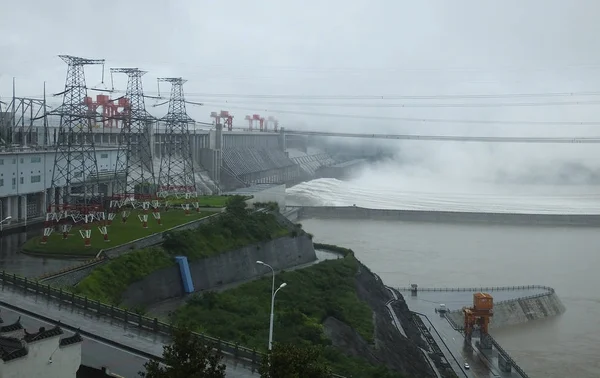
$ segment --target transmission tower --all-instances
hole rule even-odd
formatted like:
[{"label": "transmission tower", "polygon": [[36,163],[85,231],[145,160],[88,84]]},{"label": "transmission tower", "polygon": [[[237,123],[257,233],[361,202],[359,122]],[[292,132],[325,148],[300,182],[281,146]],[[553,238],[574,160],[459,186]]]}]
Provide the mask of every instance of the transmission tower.
[{"label": "transmission tower", "polygon": [[192,153],[190,145],[189,123],[195,122],[187,115],[183,90],[183,85],[186,81],[181,78],[159,78],[158,82],[170,82],[172,86],[168,112],[166,116],[162,118],[165,124],[165,138],[164,149],[162,150],[159,174],[159,190],[164,192],[173,193],[187,193],[196,192],[196,186]]},{"label": "transmission tower", "polygon": [[128,196],[132,194],[139,195],[154,195],[156,182],[154,172],[152,147],[151,142],[152,124],[155,119],[146,111],[142,83],[142,76],[147,72],[134,68],[111,68],[111,73],[124,73],[128,75],[128,80],[125,98],[121,99],[124,106],[123,117],[123,126],[121,133],[120,146],[115,167],[115,187],[113,194]]},{"label": "transmission tower", "polygon": [[50,113],[60,115],[60,122],[56,144],[55,160],[51,184],[51,190],[49,212],[71,209],[75,206],[86,209],[90,204],[101,204],[99,196],[99,174],[92,129],[92,115],[88,114],[88,108],[84,102],[87,95],[87,91],[84,73],[84,66],[94,64],[104,64],[104,60],[89,59],[65,55],[58,56],[69,65],[68,67],[62,105]]}]

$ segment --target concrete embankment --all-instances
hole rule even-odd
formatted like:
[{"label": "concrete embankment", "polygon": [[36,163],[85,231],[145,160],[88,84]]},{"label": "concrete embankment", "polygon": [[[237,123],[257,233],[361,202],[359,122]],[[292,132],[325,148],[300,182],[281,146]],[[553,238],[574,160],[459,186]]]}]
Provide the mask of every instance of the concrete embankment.
[{"label": "concrete embankment", "polygon": [[[542,319],[559,315],[567,310],[553,290],[548,290],[547,292],[535,295],[507,300],[501,301],[494,303],[494,315],[490,323],[490,329],[520,324],[533,320]],[[458,310],[449,312],[448,316],[459,328],[464,322],[464,317],[462,311]]]},{"label": "concrete embankment", "polygon": [[[257,260],[263,261],[269,264],[276,270],[281,270],[317,260],[312,241],[308,235],[304,234],[296,237],[283,237],[266,242],[250,245],[211,257],[191,262],[189,265],[191,277],[196,291],[206,290],[242,280],[264,275],[266,267],[256,264]],[[180,269],[176,264],[169,267],[156,271],[129,286],[122,296],[123,304],[130,307],[143,306],[184,295]]]},{"label": "concrete embankment", "polygon": [[512,224],[520,224],[545,226],[549,225],[564,226],[582,226],[593,227],[600,226],[600,214],[536,214],[502,213],[466,212],[419,210],[402,210],[372,209],[353,206],[338,207],[324,206],[303,206],[301,207],[287,207],[285,214],[291,219],[313,218],[328,219],[359,219],[407,221],[416,222],[450,222],[473,223]]}]

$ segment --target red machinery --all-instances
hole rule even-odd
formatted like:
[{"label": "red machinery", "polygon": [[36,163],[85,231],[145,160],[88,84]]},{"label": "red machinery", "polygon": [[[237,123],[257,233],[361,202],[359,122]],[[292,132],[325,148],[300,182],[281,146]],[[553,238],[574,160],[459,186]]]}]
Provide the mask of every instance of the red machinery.
[{"label": "red machinery", "polygon": [[223,109],[220,113],[220,117],[224,120],[224,125],[227,129],[228,131],[232,131],[233,126],[232,122],[233,118],[232,114],[231,116],[228,111],[223,111]]},{"label": "red machinery", "polygon": [[493,298],[490,294],[481,292],[473,294],[473,306],[468,308],[467,307],[463,308],[464,320],[464,326],[465,338],[469,340],[471,337],[474,330],[479,328],[480,334],[480,339],[483,340],[488,333],[489,323],[493,314]]},{"label": "red machinery", "polygon": [[230,112],[226,111],[223,111],[223,110],[219,113],[215,112],[211,112],[211,118],[215,118],[215,124],[220,124],[222,118],[224,121],[224,125],[227,129],[228,131],[232,131],[233,126],[232,124],[233,116],[228,113]]},{"label": "red machinery", "polygon": [[264,123],[265,119],[260,116],[261,115],[255,114],[252,117],[253,121],[255,121],[255,123],[258,123],[259,129],[262,133],[264,130]]},{"label": "red machinery", "polygon": [[[115,104],[115,100],[111,100],[108,95],[103,95],[101,94],[96,96],[96,102],[90,97],[85,97],[84,103],[88,108],[88,113],[91,115],[97,114],[98,108],[102,107],[102,123],[101,127],[115,128],[119,128],[119,120],[130,114],[130,107],[129,100],[123,97],[118,99]],[[93,127],[100,127],[100,125],[94,124]],[[118,109],[122,109],[121,113]]]},{"label": "red machinery", "polygon": [[220,117],[219,113],[215,112],[211,112],[210,117],[215,119],[215,125],[221,124],[220,123]]}]

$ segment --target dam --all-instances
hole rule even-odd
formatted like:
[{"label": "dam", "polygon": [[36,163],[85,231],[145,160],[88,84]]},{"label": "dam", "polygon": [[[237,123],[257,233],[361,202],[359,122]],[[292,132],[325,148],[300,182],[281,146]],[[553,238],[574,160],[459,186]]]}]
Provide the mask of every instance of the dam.
[{"label": "dam", "polygon": [[559,226],[594,227],[600,226],[600,214],[547,214],[492,212],[455,211],[433,210],[410,210],[374,209],[355,206],[287,206],[285,215],[297,220],[310,218],[321,219],[358,219],[386,221],[427,222],[454,222],[483,224],[532,225],[546,226],[550,225]]}]

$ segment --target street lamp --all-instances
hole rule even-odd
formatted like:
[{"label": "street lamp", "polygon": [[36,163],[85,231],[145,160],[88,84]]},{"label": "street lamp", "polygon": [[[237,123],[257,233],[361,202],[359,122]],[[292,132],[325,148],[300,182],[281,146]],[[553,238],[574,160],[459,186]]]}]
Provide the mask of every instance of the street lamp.
[{"label": "street lamp", "polygon": [[274,315],[274,307],[275,297],[278,291],[283,288],[287,285],[286,283],[282,283],[279,287],[273,294],[271,304],[270,322],[269,339],[269,351],[272,350],[273,331]]},{"label": "street lamp", "polygon": [[273,330],[274,312],[274,302],[276,293],[281,289],[286,286],[286,283],[281,284],[279,288],[275,291],[275,272],[272,266],[263,262],[259,260],[255,263],[268,267],[272,272],[272,287],[271,298],[272,296],[271,305],[270,321],[269,338],[269,344],[268,346],[270,351],[272,348]]},{"label": "street lamp", "polygon": [[12,218],[11,216],[7,216],[7,217],[1,220],[0,221],[0,232],[2,229],[2,224],[7,221],[11,220]]}]

